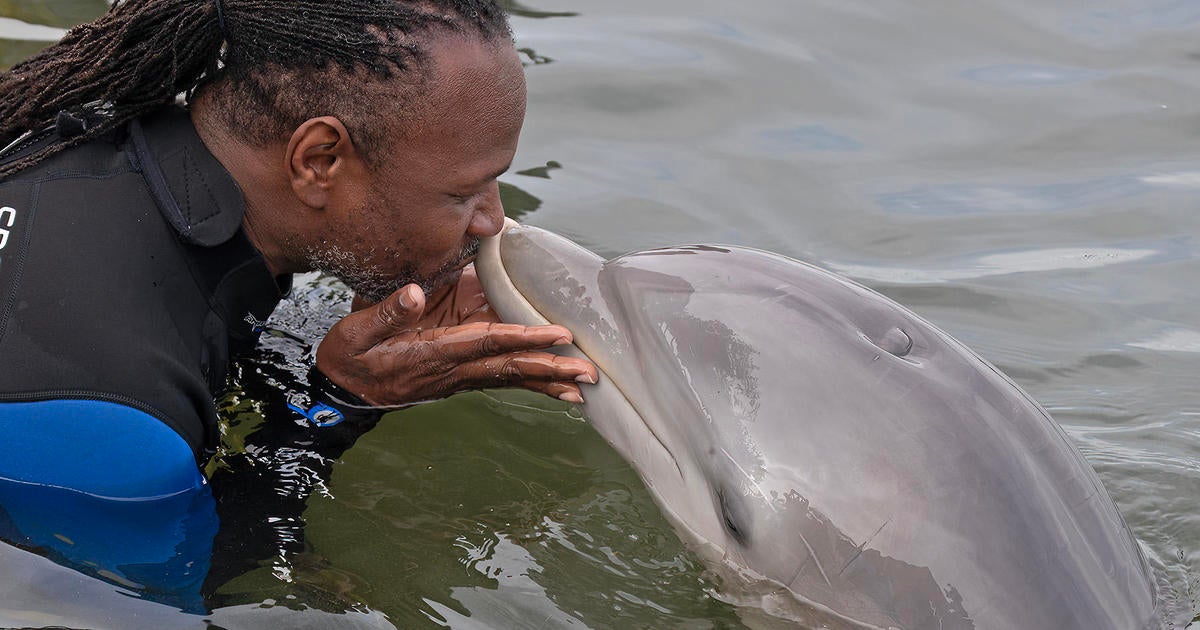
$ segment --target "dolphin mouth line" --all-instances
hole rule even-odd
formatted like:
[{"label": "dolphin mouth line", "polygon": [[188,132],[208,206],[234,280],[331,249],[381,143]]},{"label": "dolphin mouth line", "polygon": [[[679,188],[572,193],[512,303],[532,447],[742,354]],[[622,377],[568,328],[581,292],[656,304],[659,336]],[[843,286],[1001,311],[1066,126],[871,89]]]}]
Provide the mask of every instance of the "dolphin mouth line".
[{"label": "dolphin mouth line", "polygon": [[[680,479],[684,479],[684,474],[675,455],[649,423],[645,421],[645,416],[637,405],[631,401],[616,381],[611,378],[605,370],[597,365],[598,370],[622,398],[627,405],[634,410],[642,426],[650,436],[652,436],[658,445],[669,458],[674,468]],[[586,357],[591,360],[589,356],[579,350]],[[572,342],[572,346],[576,347]]]},{"label": "dolphin mouth line", "polygon": [[[553,324],[530,302],[511,280],[500,253],[503,238],[510,229],[521,226],[516,221],[506,217],[504,226],[500,232],[493,237],[482,239],[474,261],[487,260],[489,267],[500,271],[498,275],[488,274],[488,285],[499,284],[493,289],[488,291],[489,299],[498,292],[506,295],[513,302],[510,306],[522,312],[531,320],[525,325],[549,325]],[[669,459],[679,478],[683,480],[685,476],[676,456],[649,423],[645,420],[646,416],[641,408],[631,401],[616,379],[612,378],[602,365],[585,352],[575,341],[572,333],[573,340],[569,346],[560,347],[560,351],[572,353],[595,364],[600,378],[592,387],[597,389],[596,393],[603,394],[599,388],[610,388],[636,416],[641,426],[655,441]],[[477,272],[480,265],[476,264]]]}]

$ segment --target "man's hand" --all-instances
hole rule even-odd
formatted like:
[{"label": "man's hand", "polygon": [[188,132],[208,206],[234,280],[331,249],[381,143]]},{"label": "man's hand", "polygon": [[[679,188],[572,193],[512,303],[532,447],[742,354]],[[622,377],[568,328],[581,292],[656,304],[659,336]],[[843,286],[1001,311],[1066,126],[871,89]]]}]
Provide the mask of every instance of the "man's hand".
[{"label": "man's hand", "polygon": [[333,326],[317,350],[317,367],[327,378],[373,405],[395,405],[443,397],[462,390],[511,386],[522,387],[570,402],[583,402],[577,382],[596,383],[597,370],[590,362],[538,351],[572,342],[571,332],[557,325],[528,327],[502,323],[489,307],[473,267],[466,268],[459,282],[435,292],[428,300],[418,285],[409,284],[373,306],[356,297],[351,314]]}]

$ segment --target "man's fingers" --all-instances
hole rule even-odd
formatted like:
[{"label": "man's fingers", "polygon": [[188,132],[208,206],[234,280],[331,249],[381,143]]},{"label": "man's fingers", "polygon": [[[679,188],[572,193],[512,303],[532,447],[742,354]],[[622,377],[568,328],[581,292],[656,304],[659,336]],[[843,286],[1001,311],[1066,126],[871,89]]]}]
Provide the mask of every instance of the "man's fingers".
[{"label": "man's fingers", "polygon": [[564,327],[555,325],[541,326],[526,326],[493,322],[481,322],[436,330],[433,338],[440,352],[459,363],[466,363],[475,359],[518,352],[543,349],[572,342],[571,333]]},{"label": "man's fingers", "polygon": [[379,343],[401,332],[412,329],[423,316],[425,305],[425,295],[417,284],[408,284],[378,303],[348,315],[343,321],[347,327],[346,333],[350,336],[349,350],[355,353],[364,352]]},{"label": "man's fingers", "polygon": [[531,391],[538,392],[563,401],[578,404],[582,404],[584,401],[579,386],[573,383],[553,382],[539,382],[531,381],[523,384],[523,387]]},{"label": "man's fingers", "polygon": [[597,373],[595,366],[586,360],[540,352],[520,352],[486,357],[461,365],[455,369],[455,376],[463,386],[474,388],[520,385],[525,386],[532,382],[565,382],[596,383]]}]

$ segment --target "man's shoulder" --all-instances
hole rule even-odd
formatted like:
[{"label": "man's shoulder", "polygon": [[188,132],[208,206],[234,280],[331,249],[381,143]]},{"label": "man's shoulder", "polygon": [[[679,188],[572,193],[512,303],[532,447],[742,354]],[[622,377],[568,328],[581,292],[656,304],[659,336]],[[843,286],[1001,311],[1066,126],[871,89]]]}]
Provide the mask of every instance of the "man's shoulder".
[{"label": "man's shoulder", "polygon": [[265,319],[277,301],[281,289],[241,230],[242,204],[240,189],[200,142],[185,113],[168,110],[130,124],[125,141],[95,141],[62,151],[0,183],[0,236],[8,241],[0,250],[0,402],[6,394],[63,391],[107,392],[156,407],[195,448],[215,415],[210,393],[224,383],[231,338],[253,340],[253,326],[241,320],[248,312]]},{"label": "man's shoulder", "polygon": [[[126,132],[122,127],[80,144],[62,149],[35,163],[0,179],[0,186],[76,178],[109,178],[120,174],[136,172],[136,167],[125,148]],[[0,151],[0,165],[15,163],[29,156],[40,152],[54,145],[68,141],[57,127],[53,126],[37,131],[32,131]]]},{"label": "man's shoulder", "polygon": [[111,194],[91,180],[80,180],[76,187],[42,186],[39,203],[24,221],[11,255],[0,249],[0,402],[17,394],[44,398],[64,392],[73,398],[120,401],[137,408],[156,410],[154,414],[178,431],[195,449],[204,443],[204,425],[212,411],[207,374],[203,370],[205,348],[202,335],[209,308],[206,294],[198,288],[170,231],[150,203],[128,203],[118,211],[106,204],[79,204],[62,211],[76,199]]},{"label": "man's shoulder", "polygon": [[122,147],[110,140],[98,140],[60,152],[0,182],[0,276],[0,402],[18,396],[34,399],[61,394],[76,398],[127,401],[138,408],[152,409],[196,448],[203,442],[202,418],[210,414],[208,385],[200,367],[202,321],[209,311],[207,296],[195,283],[176,233],[164,220],[144,180]]}]

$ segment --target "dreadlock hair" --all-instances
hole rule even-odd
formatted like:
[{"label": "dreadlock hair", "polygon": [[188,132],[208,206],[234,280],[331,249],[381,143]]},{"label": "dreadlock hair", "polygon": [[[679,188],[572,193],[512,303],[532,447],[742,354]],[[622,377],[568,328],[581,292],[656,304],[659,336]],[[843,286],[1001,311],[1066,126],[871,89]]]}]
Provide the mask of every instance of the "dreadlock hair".
[{"label": "dreadlock hair", "polygon": [[[478,34],[489,39],[511,36],[504,11],[492,0],[118,0],[104,16],[70,30],[62,40],[0,75],[0,147],[18,138],[23,132],[47,127],[62,112],[83,116],[88,109],[102,109],[107,116],[85,118],[96,121],[78,135],[53,144],[33,154],[0,167],[0,178],[36,163],[61,150],[93,139],[185,94],[190,100],[199,90],[212,98],[228,130],[259,145],[278,139],[308,118],[322,115],[338,115],[368,159],[388,130],[379,123],[382,86],[394,78],[411,87],[422,82],[421,65],[427,53],[420,36],[438,29]],[[387,105],[402,109],[405,99],[392,84]]]}]

